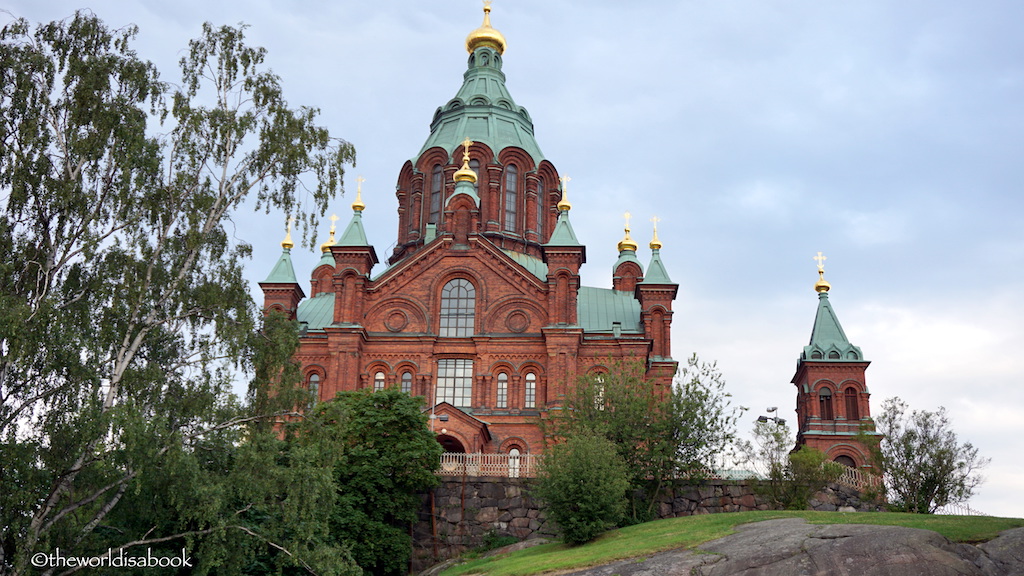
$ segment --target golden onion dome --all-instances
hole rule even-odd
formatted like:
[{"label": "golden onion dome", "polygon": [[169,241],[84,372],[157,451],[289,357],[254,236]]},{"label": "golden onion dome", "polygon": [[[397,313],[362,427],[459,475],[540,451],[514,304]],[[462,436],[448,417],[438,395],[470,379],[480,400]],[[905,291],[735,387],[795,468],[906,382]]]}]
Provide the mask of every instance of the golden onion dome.
[{"label": "golden onion dome", "polygon": [[626,250],[637,251],[638,245],[630,236],[629,231],[627,228],[625,236],[618,244],[618,249],[620,252]]},{"label": "golden onion dome", "polygon": [[816,292],[820,293],[829,291],[831,286],[823,277],[824,271],[819,269],[819,280],[815,283],[814,287]]},{"label": "golden onion dome", "polygon": [[560,212],[565,211],[569,211],[571,208],[571,204],[567,198],[567,184],[572,179],[568,176],[564,176],[560,178],[562,183],[561,192],[562,192],[560,200],[557,204],[557,208]]},{"label": "golden onion dome", "polygon": [[357,179],[357,196],[356,200],[352,203],[351,207],[354,212],[361,212],[365,209],[365,205],[361,198],[361,186],[365,179],[360,175]]},{"label": "golden onion dome", "polygon": [[329,233],[329,239],[325,242],[321,244],[321,249],[322,253],[330,252],[332,246],[336,245],[335,236],[336,226],[336,222],[339,218],[335,213],[330,219],[332,222],[331,227]]},{"label": "golden onion dome", "polygon": [[484,7],[484,15],[483,24],[478,28],[469,34],[466,39],[466,47],[468,52],[472,54],[477,47],[484,46],[489,46],[495,49],[499,54],[503,54],[506,48],[506,41],[503,35],[497,30],[491,27],[489,17],[491,8],[489,0],[485,0]]},{"label": "golden onion dome", "polygon": [[657,236],[657,231],[655,227],[653,237],[649,244],[650,250],[659,250],[662,248],[662,244],[660,240],[659,240]]},{"label": "golden onion dome", "polygon": [[293,217],[288,219],[287,224],[286,231],[286,235],[284,239],[281,243],[282,249],[289,250],[294,247],[294,244],[291,237],[291,228],[295,218]]}]

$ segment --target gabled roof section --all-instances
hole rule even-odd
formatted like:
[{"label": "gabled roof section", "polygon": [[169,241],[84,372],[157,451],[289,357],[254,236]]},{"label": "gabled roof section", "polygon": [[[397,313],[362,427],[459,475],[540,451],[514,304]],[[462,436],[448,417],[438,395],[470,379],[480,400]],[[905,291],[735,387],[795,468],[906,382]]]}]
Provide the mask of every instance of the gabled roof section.
[{"label": "gabled roof section", "polygon": [[290,255],[290,250],[285,248],[274,267],[265,281],[265,283],[298,283]]},{"label": "gabled roof section", "polygon": [[332,292],[320,292],[316,296],[304,300],[299,303],[296,313],[296,318],[300,325],[308,331],[313,330],[322,330],[333,323],[334,313],[335,294]]},{"label": "gabled roof section", "polygon": [[501,251],[526,269],[537,278],[544,281],[547,281],[548,268],[547,264],[542,260],[529,255],[509,250],[501,250]]},{"label": "gabled roof section", "polygon": [[614,331],[616,321],[622,333],[643,333],[643,328],[641,324],[641,308],[640,303],[631,293],[610,289],[582,286],[578,290],[577,305],[577,319],[584,332],[606,332],[610,333]]},{"label": "gabled roof section", "polygon": [[829,301],[827,290],[821,290],[819,294],[819,303],[809,344],[804,349],[801,360],[816,362],[843,361],[865,361],[860,348],[851,344],[846,335]]}]

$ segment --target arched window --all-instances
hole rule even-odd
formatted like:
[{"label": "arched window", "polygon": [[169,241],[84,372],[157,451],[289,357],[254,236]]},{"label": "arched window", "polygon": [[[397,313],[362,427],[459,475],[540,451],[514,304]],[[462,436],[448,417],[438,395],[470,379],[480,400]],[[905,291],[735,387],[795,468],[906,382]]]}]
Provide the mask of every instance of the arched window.
[{"label": "arched window", "polygon": [[521,452],[518,447],[512,447],[509,451],[509,478],[517,478],[520,474],[520,458]]},{"label": "arched window", "polygon": [[834,420],[833,406],[832,401],[832,391],[826,387],[819,390],[820,415],[822,420]]},{"label": "arched window", "polygon": [[319,400],[320,375],[316,373],[313,373],[308,376],[307,387],[311,396],[310,407]]},{"label": "arched window", "polygon": [[605,391],[604,380],[605,382],[605,375],[601,373],[594,376],[594,386],[593,390],[594,394],[594,407],[599,410],[604,410],[606,406]]},{"label": "arched window", "polygon": [[498,374],[497,379],[496,404],[495,408],[507,408],[508,386],[508,374],[503,372]]},{"label": "arched window", "polygon": [[858,394],[855,388],[849,386],[845,391],[845,400],[846,416],[848,420],[860,420],[858,401]]},{"label": "arched window", "polygon": [[839,352],[835,351],[830,351],[828,355],[829,359],[840,359],[840,355]]},{"label": "arched window", "polygon": [[439,335],[443,337],[469,337],[474,334],[475,308],[475,287],[467,280],[459,278],[447,283],[443,288],[441,298]]},{"label": "arched window", "polygon": [[443,179],[442,176],[442,168],[440,164],[435,164],[432,171],[429,201],[429,210],[427,222],[437,225],[440,220],[442,188]]},{"label": "arched window", "polygon": [[385,386],[385,374],[379,371],[375,373],[373,384],[373,388],[375,392],[383,391]]},{"label": "arched window", "polygon": [[835,458],[835,462],[851,468],[856,468],[856,464],[854,460],[850,457],[845,455],[840,455]]},{"label": "arched window", "polygon": [[527,373],[525,379],[524,402],[523,407],[530,409],[535,408],[536,404],[536,375],[533,373]]},{"label": "arched window", "polygon": [[411,394],[412,382],[412,372],[404,372],[401,376],[401,391],[407,394]]},{"label": "arched window", "polygon": [[517,167],[513,165],[506,166],[505,175],[504,200],[504,229],[508,231],[515,231],[517,220],[517,209],[519,201]]},{"label": "arched window", "polygon": [[480,170],[480,162],[476,159],[472,159],[469,163],[470,169],[476,173],[477,177],[476,181],[474,183],[474,189],[478,194],[479,192]]}]

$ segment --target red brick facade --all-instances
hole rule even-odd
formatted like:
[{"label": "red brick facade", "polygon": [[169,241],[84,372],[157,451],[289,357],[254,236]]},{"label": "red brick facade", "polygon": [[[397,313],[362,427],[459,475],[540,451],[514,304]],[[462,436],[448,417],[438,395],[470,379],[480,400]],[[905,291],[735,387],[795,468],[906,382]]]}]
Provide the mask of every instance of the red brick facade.
[{"label": "red brick facade", "polygon": [[[361,228],[362,204],[358,202],[347,230],[335,245],[329,245],[311,276],[309,299],[287,274],[275,272],[264,284],[265,306],[285,311],[300,322],[301,345],[296,357],[309,384],[324,402],[340,391],[366,388],[397,387],[424,398],[440,441],[449,451],[536,453],[544,449],[537,422],[559,409],[565,389],[581,375],[602,371],[615,358],[632,358],[645,362],[652,380],[669,387],[678,366],[671,356],[672,303],[677,293],[654,250],[658,274],[646,282],[633,248],[620,251],[613,288],[581,287],[580,269],[586,260],[586,248],[575,240],[559,174],[534,141],[530,116],[510,100],[500,68],[504,44],[486,24],[471,36],[469,67],[458,95],[436,112],[425,149],[399,169],[396,195],[398,200],[397,239],[384,271],[371,272],[378,259]],[[457,143],[467,137],[473,140],[467,150]],[[475,171],[475,179],[459,169]]]}]

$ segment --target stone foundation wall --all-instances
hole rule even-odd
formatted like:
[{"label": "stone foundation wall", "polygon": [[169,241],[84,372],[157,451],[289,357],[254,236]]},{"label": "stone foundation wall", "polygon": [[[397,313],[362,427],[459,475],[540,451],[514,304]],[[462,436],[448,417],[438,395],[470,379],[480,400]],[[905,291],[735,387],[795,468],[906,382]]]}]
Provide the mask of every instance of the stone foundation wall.
[{"label": "stone foundation wall", "polygon": [[[533,479],[489,477],[442,477],[442,483],[432,493],[424,495],[418,521],[412,529],[413,545],[413,569],[417,572],[431,565],[482,545],[488,535],[514,537],[520,540],[543,537],[553,538],[557,536],[557,527],[547,521],[545,513],[528,492]],[[659,500],[655,513],[660,518],[666,518],[691,515],[771,509],[769,502],[755,492],[753,484],[747,481],[708,480],[699,486],[680,485]],[[859,511],[876,510],[877,506],[861,501],[857,492],[851,488],[834,484],[814,496],[810,503],[813,509],[831,511]]]}]

